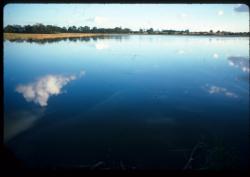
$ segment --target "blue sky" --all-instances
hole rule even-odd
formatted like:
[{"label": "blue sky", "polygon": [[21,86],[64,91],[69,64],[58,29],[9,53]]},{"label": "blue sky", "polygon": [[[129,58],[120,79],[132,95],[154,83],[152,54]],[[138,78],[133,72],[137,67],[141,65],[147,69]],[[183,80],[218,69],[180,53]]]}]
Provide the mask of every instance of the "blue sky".
[{"label": "blue sky", "polygon": [[16,24],[23,25],[39,23],[68,27],[73,25],[78,26],[102,27],[107,28],[112,27],[127,27],[133,30],[146,29],[152,27],[156,30],[167,29],[183,30],[188,29],[191,31],[209,31],[210,29],[215,31],[220,30],[239,32],[249,32],[249,10],[247,6],[238,4],[7,4],[4,8],[4,26]]}]

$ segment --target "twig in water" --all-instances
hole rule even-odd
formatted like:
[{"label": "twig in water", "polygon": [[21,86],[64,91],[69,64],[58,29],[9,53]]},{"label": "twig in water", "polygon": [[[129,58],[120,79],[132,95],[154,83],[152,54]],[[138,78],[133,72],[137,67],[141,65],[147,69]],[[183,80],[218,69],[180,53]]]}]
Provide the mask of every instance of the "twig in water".
[{"label": "twig in water", "polygon": [[126,170],[126,169],[122,161],[120,161],[120,166],[122,170]]},{"label": "twig in water", "polygon": [[192,150],[191,154],[190,155],[189,159],[183,169],[185,170],[189,168],[191,163],[194,159],[193,156],[196,151],[197,150],[199,146],[204,145],[204,143],[202,143],[198,142],[194,147]]},{"label": "twig in water", "polygon": [[98,162],[91,167],[91,171],[92,170],[104,164],[104,162],[102,161],[100,161]]}]

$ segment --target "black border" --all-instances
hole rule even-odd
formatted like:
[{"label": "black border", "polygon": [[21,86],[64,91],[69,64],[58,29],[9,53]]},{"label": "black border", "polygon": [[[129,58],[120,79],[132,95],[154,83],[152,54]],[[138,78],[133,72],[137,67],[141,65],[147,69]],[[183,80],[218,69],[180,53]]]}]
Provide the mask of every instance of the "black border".
[{"label": "black border", "polygon": [[[155,176],[159,175],[166,176],[214,176],[242,176],[246,176],[250,175],[250,170],[244,171],[151,171],[147,170],[143,171],[89,171],[77,169],[78,170],[70,170],[62,169],[58,170],[49,169],[51,170],[26,169],[22,168],[21,162],[16,161],[14,157],[4,146],[3,141],[3,133],[4,101],[4,97],[3,76],[4,72],[3,63],[3,41],[1,44],[2,59],[0,64],[1,64],[2,77],[1,78],[1,87],[0,91],[2,100],[1,99],[1,103],[2,111],[0,111],[2,115],[0,121],[1,130],[0,136],[1,140],[0,155],[0,176],[49,176],[73,176],[77,175],[86,176],[90,176],[94,175],[99,176],[105,175],[110,176],[145,176]],[[1,12],[2,16],[1,21],[2,29],[3,31],[3,15],[5,5],[11,3],[124,3],[128,4],[133,3],[150,3],[185,4],[189,4],[193,3],[198,4],[239,4],[239,3],[248,5],[249,8],[249,2],[246,0],[202,0],[152,0],[43,0],[3,0]],[[2,42],[3,40],[3,32],[2,34]]]}]

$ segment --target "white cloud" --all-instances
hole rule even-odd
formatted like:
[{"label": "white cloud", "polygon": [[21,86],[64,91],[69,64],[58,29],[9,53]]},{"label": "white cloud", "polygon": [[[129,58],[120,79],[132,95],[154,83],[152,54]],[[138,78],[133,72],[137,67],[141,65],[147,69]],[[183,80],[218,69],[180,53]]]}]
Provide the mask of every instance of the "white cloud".
[{"label": "white cloud", "polygon": [[97,16],[94,18],[94,22],[99,25],[104,25],[108,24],[108,19],[104,17]]},{"label": "white cloud", "polygon": [[217,13],[217,15],[221,16],[222,14],[223,16],[224,12],[223,10],[219,10]]},{"label": "white cloud", "polygon": [[83,20],[87,22],[91,22],[95,21],[95,18],[91,17],[87,18],[86,18]]},{"label": "white cloud", "polygon": [[213,56],[213,58],[218,59],[219,57],[220,56],[216,53],[214,53]]},{"label": "white cloud", "polygon": [[249,67],[242,67],[242,71],[245,72],[250,72]]},{"label": "white cloud", "polygon": [[225,88],[215,86],[211,86],[208,88],[208,92],[211,94],[223,92],[227,91],[226,90]]},{"label": "white cloud", "polygon": [[235,93],[231,92],[225,92],[225,95],[229,97],[232,97],[237,98],[238,97]]},{"label": "white cloud", "polygon": [[[45,76],[40,78],[34,82],[24,85],[21,84],[16,87],[17,92],[22,94],[25,99],[29,102],[33,101],[35,103],[40,105],[41,106],[47,106],[49,98],[53,95],[57,95],[61,93],[61,89],[71,81],[76,79],[75,75],[66,76],[58,75],[47,75]],[[78,77],[82,77],[85,73],[84,71],[81,71]]]},{"label": "white cloud", "polygon": [[101,42],[97,42],[95,45],[96,49],[101,50],[109,48],[109,45],[107,43]]},{"label": "white cloud", "polygon": [[[82,8],[73,7],[71,10],[71,13],[68,13],[66,16],[66,18],[62,18],[63,22],[68,25],[70,26],[72,25],[79,26],[83,24],[84,24],[85,20],[84,21],[85,15],[85,10]],[[63,12],[58,12],[61,13]]]},{"label": "white cloud", "polygon": [[250,73],[248,72],[250,72],[249,63],[249,59],[245,57],[235,56],[231,56],[229,57],[228,58],[228,62],[230,66],[235,66],[233,67],[239,68],[244,72]]},{"label": "white cloud", "polygon": [[85,75],[87,73],[83,70],[81,70],[78,76],[79,78]]},{"label": "white cloud", "polygon": [[225,88],[213,85],[209,86],[208,83],[205,88],[206,91],[210,94],[222,94],[228,97],[235,98],[239,97],[237,95],[237,94],[234,93],[229,91]]},{"label": "white cloud", "polygon": [[233,9],[237,12],[249,12],[249,9],[247,5],[243,4],[239,4]]},{"label": "white cloud", "polygon": [[182,13],[180,14],[182,18],[186,18],[188,15],[186,13]]},{"label": "white cloud", "polygon": [[183,54],[186,52],[183,50],[178,50],[178,54],[182,55]]}]

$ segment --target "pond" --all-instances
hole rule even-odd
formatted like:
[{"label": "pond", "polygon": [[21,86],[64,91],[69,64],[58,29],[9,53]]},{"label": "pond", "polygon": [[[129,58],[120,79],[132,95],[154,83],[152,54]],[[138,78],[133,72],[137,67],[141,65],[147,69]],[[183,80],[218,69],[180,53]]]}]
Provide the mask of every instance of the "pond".
[{"label": "pond", "polygon": [[4,143],[27,168],[70,168],[103,169],[240,169],[248,169],[249,145],[249,37],[184,36],[150,35],[115,35],[107,37],[98,37],[73,39],[38,41],[4,41]]}]

